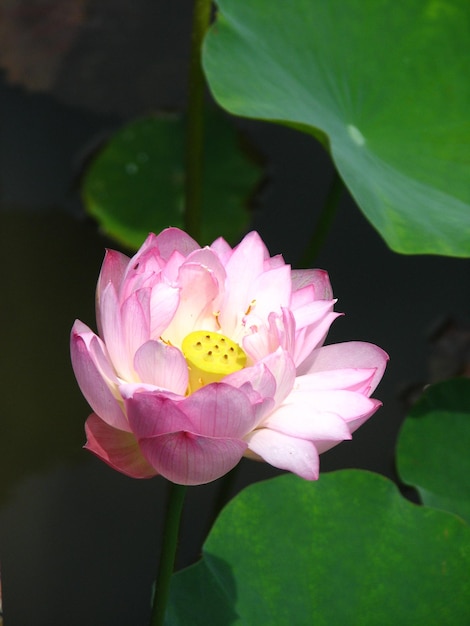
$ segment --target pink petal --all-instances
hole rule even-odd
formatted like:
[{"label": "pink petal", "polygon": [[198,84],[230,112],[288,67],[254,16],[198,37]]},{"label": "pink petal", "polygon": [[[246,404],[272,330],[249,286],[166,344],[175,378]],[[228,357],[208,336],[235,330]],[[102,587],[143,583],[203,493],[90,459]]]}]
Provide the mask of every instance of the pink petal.
[{"label": "pink petal", "polygon": [[[123,304],[121,308],[122,332],[127,358],[129,371],[133,373],[133,364],[134,356],[139,347],[150,339],[150,290],[147,288],[138,290],[130,295]],[[126,377],[129,381],[134,378]]]},{"label": "pink petal", "polygon": [[87,401],[95,412],[111,426],[129,431],[129,426],[121,406],[112,391],[113,384],[117,385],[117,380],[107,358],[104,345],[98,337],[86,326],[77,320],[72,328],[71,339],[71,357],[73,369],[80,388]]},{"label": "pink petal", "polygon": [[134,358],[134,367],[141,381],[163,389],[167,389],[177,394],[184,395],[188,385],[188,367],[185,359],[181,351],[160,341],[148,341],[141,346],[137,351]]},{"label": "pink petal", "polygon": [[186,257],[192,252],[200,248],[197,242],[186,233],[178,228],[171,227],[164,230],[158,235],[155,238],[155,244],[159,251],[160,256],[165,260],[168,260],[172,253],[176,251]]},{"label": "pink petal", "polygon": [[360,393],[369,396],[371,383],[375,377],[376,369],[340,369],[320,371],[296,377],[296,390],[328,390],[341,389]]},{"label": "pink petal", "polygon": [[321,347],[318,351],[317,349],[309,360],[309,365],[307,373],[311,373],[348,368],[372,369],[376,370],[369,384],[369,395],[371,395],[382,378],[389,357],[382,349],[373,344],[365,342],[351,341],[352,342],[339,343]]},{"label": "pink petal", "polygon": [[276,390],[276,382],[273,375],[269,370],[264,363],[259,363],[252,367],[245,368],[229,375],[223,379],[223,382],[231,386],[241,389],[249,399],[255,413],[254,427],[258,425],[266,415],[270,413],[275,406],[274,398]]},{"label": "pink petal", "polygon": [[215,314],[219,309],[217,299],[219,292],[219,287],[216,277],[212,271],[205,266],[193,263],[186,263],[181,266],[178,281],[180,289],[180,300],[178,308],[171,322],[163,335],[164,340],[168,340],[174,345],[180,346],[184,337],[195,329],[212,330],[217,330],[217,326]]},{"label": "pink petal", "polygon": [[218,479],[236,466],[242,457],[247,447],[245,441],[229,438],[213,438],[196,435],[188,432],[177,432],[149,439],[144,439],[139,442],[142,451],[150,463],[158,472],[169,480],[177,484],[192,485],[204,484]]},{"label": "pink petal", "polygon": [[265,358],[280,347],[290,354],[294,354],[295,342],[295,321],[292,313],[289,309],[283,308],[281,314],[274,313],[270,313],[268,317],[268,327],[261,321],[256,320],[256,316],[249,316],[246,318],[246,326],[251,330],[251,334],[245,335],[242,340],[243,349],[253,362],[257,362]]},{"label": "pink petal", "polygon": [[295,379],[295,366],[289,354],[280,348],[278,350],[267,357],[263,360],[263,364],[267,367],[274,377],[276,384],[276,391],[274,395],[274,398],[276,406],[280,405],[283,401],[291,392],[293,388]]},{"label": "pink petal", "polygon": [[337,441],[348,440],[352,438],[348,425],[345,422],[341,417],[331,412],[315,410],[309,402],[303,402],[300,398],[298,401],[286,402],[279,407],[265,419],[262,425],[273,430],[292,436],[313,441],[318,440],[333,440]]},{"label": "pink petal", "polygon": [[286,265],[286,264],[282,255],[280,254],[279,254],[272,257],[265,258],[264,263],[264,270],[266,271],[279,267]]},{"label": "pink petal", "polygon": [[257,296],[253,292],[253,283],[257,276],[264,272],[264,259],[269,258],[269,254],[259,235],[255,232],[251,232],[235,247],[225,267],[227,275],[227,287],[225,300],[221,312],[220,320],[226,334],[232,336],[251,302]]},{"label": "pink petal", "polygon": [[217,238],[210,246],[211,250],[213,250],[217,255],[222,264],[225,266],[232,253],[232,249],[230,245],[221,237]]},{"label": "pink petal", "polygon": [[224,267],[216,253],[209,248],[200,249],[193,252],[188,256],[185,263],[190,264],[195,264],[200,265],[209,270],[211,273],[215,282],[217,283],[219,295],[223,296],[226,277],[226,272]]},{"label": "pink petal", "polygon": [[100,306],[101,296],[106,286],[110,283],[114,285],[116,292],[118,292],[127,267],[130,260],[127,256],[117,251],[107,249],[98,280],[96,292],[96,315],[98,331],[101,336],[102,333],[100,314]]},{"label": "pink petal", "polygon": [[158,473],[145,459],[140,450],[137,442],[133,434],[116,429],[111,427],[100,419],[97,415],[91,414],[87,420],[85,426],[87,441],[84,448],[92,452],[114,469],[134,478],[149,478],[154,476]]},{"label": "pink petal", "polygon": [[243,391],[224,383],[209,384],[189,396],[179,404],[180,409],[185,412],[192,427],[186,429],[192,432],[211,437],[218,437],[241,438],[255,426],[255,413],[249,398]]},{"label": "pink petal", "polygon": [[173,318],[178,307],[179,303],[179,290],[176,286],[171,286],[164,282],[160,282],[152,287],[150,301],[150,337],[154,339],[161,337]]},{"label": "pink petal", "polygon": [[124,336],[124,331],[121,317],[120,306],[116,290],[113,284],[109,283],[103,291],[101,301],[101,316],[103,339],[110,357],[111,361],[116,372],[120,377],[126,380],[133,380],[132,364],[129,360],[127,347]]},{"label": "pink petal", "polygon": [[296,291],[312,284],[314,288],[315,300],[331,300],[333,297],[333,293],[328,274],[325,270],[317,269],[305,269],[301,270],[292,270],[291,278],[293,290]]},{"label": "pink petal", "polygon": [[359,393],[345,390],[302,390],[294,389],[288,399],[293,405],[297,402],[309,405],[315,411],[330,413],[334,413],[347,422],[353,421],[359,418],[364,418],[364,421],[376,411],[380,403],[373,399],[366,397]]},{"label": "pink petal", "polygon": [[[313,351],[322,345],[334,320],[342,314],[331,311],[334,301],[318,301],[294,311],[294,315],[296,322],[296,340],[294,360],[298,368],[302,366],[303,362],[310,356]],[[304,373],[303,369],[297,373]]]},{"label": "pink petal", "polygon": [[248,443],[249,450],[260,457],[269,464],[280,469],[288,470],[308,480],[317,480],[319,473],[319,459],[317,451],[314,444],[309,441],[293,437],[265,428],[261,428],[250,434],[246,439]]},{"label": "pink petal", "polygon": [[289,307],[291,296],[290,266],[284,265],[264,272],[254,280],[252,290],[252,296],[255,300],[253,307],[255,314],[261,318],[267,320],[268,316],[271,312],[275,312],[279,313],[282,307]]},{"label": "pink petal", "polygon": [[123,385],[120,389],[124,400],[130,426],[138,440],[158,436],[164,434],[180,431],[192,430],[192,426],[186,414],[180,407],[181,403],[168,394],[157,391],[146,391],[144,387],[136,390],[134,385]]}]

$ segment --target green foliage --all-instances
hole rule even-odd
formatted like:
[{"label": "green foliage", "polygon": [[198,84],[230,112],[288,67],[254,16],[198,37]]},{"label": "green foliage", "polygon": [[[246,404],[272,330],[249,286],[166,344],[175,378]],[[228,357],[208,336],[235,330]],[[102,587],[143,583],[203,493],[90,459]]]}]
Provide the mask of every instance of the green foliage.
[{"label": "green foliage", "polygon": [[413,408],[403,425],[398,442],[397,461],[399,475],[404,482],[416,487],[424,504],[458,514],[470,523],[470,380],[462,378],[444,382],[431,386]]},{"label": "green foliage", "polygon": [[[182,118],[167,115],[148,117],[132,122],[115,134],[91,164],[84,181],[83,195],[87,211],[97,219],[106,233],[130,248],[138,248],[150,232],[159,232],[170,225],[184,228],[184,193],[185,175],[184,160],[185,126]],[[241,152],[236,133],[229,122],[222,117],[212,114],[206,118],[206,137],[203,188],[204,209],[201,244],[208,244],[218,237],[223,236],[230,241],[237,239],[247,224],[249,214],[243,206],[259,176],[259,169]]]},{"label": "green foliage", "polygon": [[349,470],[323,475],[318,482],[310,483],[292,475],[285,475],[247,488],[222,511],[205,544],[202,561],[174,577],[167,626],[181,626],[210,623],[219,626],[236,624],[276,626],[307,625],[330,626],[335,623],[344,626],[408,625],[463,626],[470,622],[470,609],[467,602],[470,585],[468,574],[470,563],[470,527],[453,515],[412,504],[401,496],[393,483],[381,476],[364,471]]},{"label": "green foliage", "polygon": [[459,256],[470,256],[470,55],[470,3],[466,0],[439,0],[400,2],[392,0],[295,0],[288,4],[266,0],[219,0],[217,20],[206,38],[203,61],[210,88],[220,105],[234,114],[284,123],[314,135],[328,147],[337,168],[360,208],[392,249],[404,253],[429,253]]}]

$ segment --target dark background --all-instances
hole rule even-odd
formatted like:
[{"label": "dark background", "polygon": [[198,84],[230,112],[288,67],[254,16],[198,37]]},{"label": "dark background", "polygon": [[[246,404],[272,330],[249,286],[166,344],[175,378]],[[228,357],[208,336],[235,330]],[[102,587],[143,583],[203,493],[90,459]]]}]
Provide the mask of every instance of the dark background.
[{"label": "dark background", "polygon": [[[147,623],[150,591],[156,568],[166,492],[164,480],[137,481],[120,475],[84,451],[83,425],[89,410],[76,385],[69,361],[69,332],[75,317],[94,327],[94,290],[105,246],[119,247],[99,233],[98,225],[84,215],[78,186],[83,165],[94,148],[127,120],[155,110],[184,108],[192,2],[188,0],[74,0],[1,2],[0,29],[0,135],[1,365],[2,397],[0,423],[0,551],[5,619],[8,626],[138,625]],[[349,441],[322,456],[322,471],[348,467],[366,468],[394,478],[394,452],[398,430],[410,403],[419,396],[424,385],[469,370],[469,261],[436,257],[402,257],[390,251],[345,192],[331,230],[315,264],[328,270],[338,302],[337,309],[346,313],[334,323],[328,342],[357,339],[377,343],[391,355],[390,365],[376,394],[385,406]],[[265,183],[254,198],[252,226],[260,232],[272,254],[280,253],[294,265],[301,257],[324,201],[332,175],[330,158],[312,138],[278,126],[240,120],[236,122],[266,161]],[[182,567],[197,558],[210,521],[219,484],[190,488],[184,515],[179,563]],[[271,467],[244,460],[235,476],[232,494],[248,483],[278,474]]]}]

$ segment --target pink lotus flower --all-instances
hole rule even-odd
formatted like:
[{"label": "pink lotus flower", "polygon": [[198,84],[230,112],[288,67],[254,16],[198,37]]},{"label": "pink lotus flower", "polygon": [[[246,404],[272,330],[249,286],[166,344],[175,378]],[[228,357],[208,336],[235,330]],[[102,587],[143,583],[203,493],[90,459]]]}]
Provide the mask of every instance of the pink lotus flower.
[{"label": "pink lotus flower", "polygon": [[99,336],[77,319],[70,334],[72,363],[79,386],[93,410],[86,423],[87,442],[85,447],[116,469],[132,477],[143,478],[159,474],[176,483],[191,485],[211,482],[229,471],[245,456],[264,461],[308,479],[318,479],[319,454],[351,436],[380,406],[380,402],[369,397],[382,377],[388,356],[379,348],[369,343],[353,342],[322,346],[330,325],[339,314],[334,312],[331,286],[327,274],[321,270],[292,270],[279,255],[272,257],[257,233],[252,231],[233,249],[221,238],[203,249],[183,231],[171,227],[157,236],[151,233],[133,259],[113,250],[107,251],[97,285],[97,321]]}]

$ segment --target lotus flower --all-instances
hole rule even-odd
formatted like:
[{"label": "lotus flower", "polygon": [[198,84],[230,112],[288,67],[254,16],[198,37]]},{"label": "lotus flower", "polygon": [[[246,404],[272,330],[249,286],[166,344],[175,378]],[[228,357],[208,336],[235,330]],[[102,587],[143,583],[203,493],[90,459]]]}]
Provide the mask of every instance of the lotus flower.
[{"label": "lotus flower", "polygon": [[210,482],[229,472],[245,455],[312,480],[319,476],[319,454],[346,439],[379,408],[380,402],[370,397],[385,369],[387,355],[377,346],[359,341],[323,346],[330,325],[339,314],[332,311],[335,303],[327,273],[322,270],[292,270],[280,256],[271,257],[257,232],[251,232],[233,249],[221,238],[203,249],[184,232],[171,227],[157,236],[151,233],[133,258],[112,250],[107,251],[98,281],[96,307],[98,335],[77,319],[71,333],[71,359],[78,383],[93,412],[86,421],[87,448],[119,472],[139,479],[160,474],[175,483],[190,485]]}]

